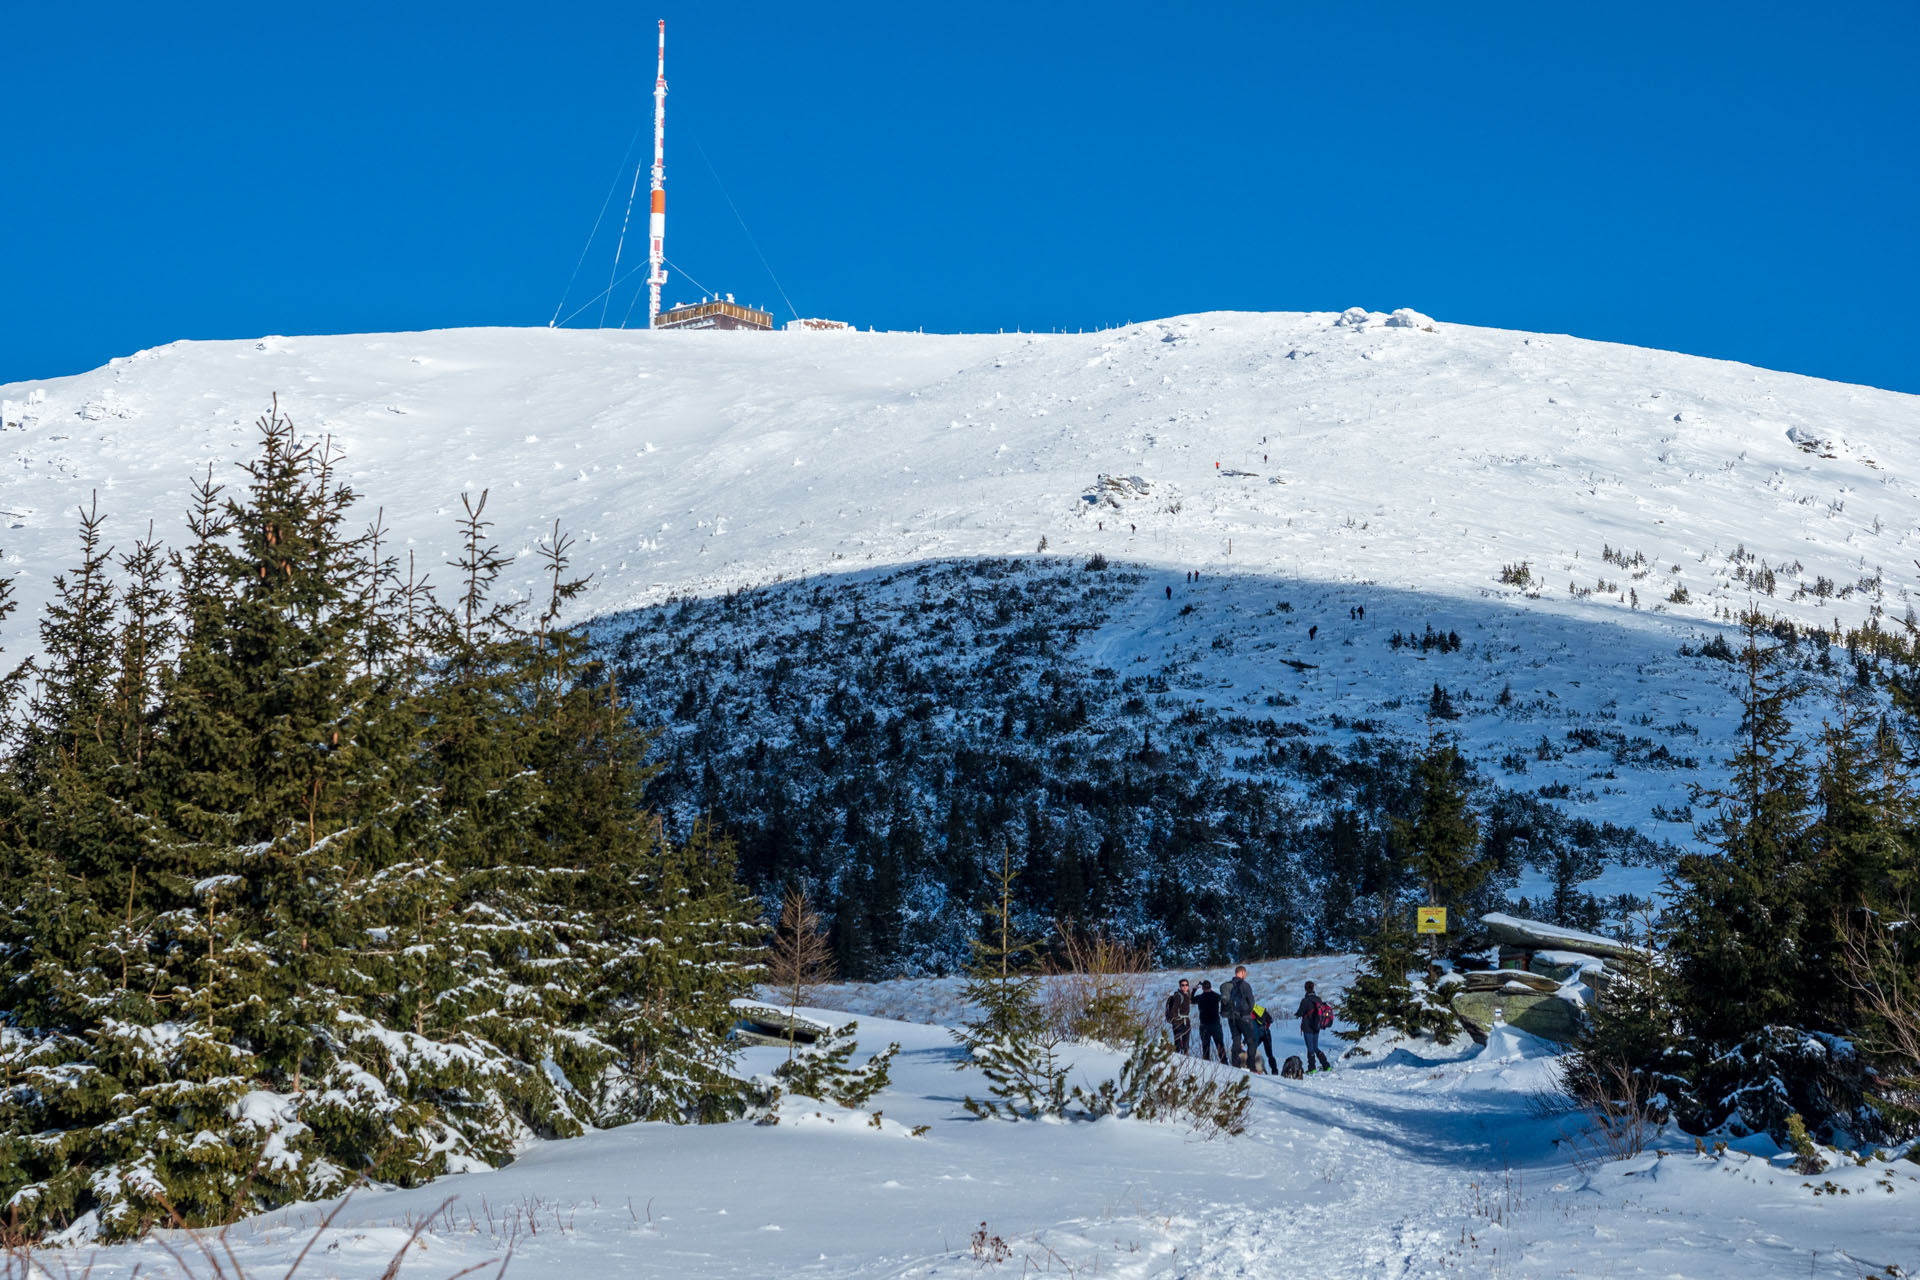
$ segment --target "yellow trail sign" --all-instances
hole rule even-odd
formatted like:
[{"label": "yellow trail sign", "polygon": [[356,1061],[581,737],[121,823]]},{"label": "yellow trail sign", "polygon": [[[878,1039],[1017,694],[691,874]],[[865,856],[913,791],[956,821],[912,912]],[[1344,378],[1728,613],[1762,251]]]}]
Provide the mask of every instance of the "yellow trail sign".
[{"label": "yellow trail sign", "polygon": [[1443,907],[1418,907],[1417,912],[1417,932],[1421,934],[1445,934],[1447,930],[1447,909]]}]

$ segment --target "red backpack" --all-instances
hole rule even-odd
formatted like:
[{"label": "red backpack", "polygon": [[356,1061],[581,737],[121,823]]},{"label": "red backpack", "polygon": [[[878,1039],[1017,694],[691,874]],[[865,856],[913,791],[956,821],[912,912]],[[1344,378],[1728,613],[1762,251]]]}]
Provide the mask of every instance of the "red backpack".
[{"label": "red backpack", "polygon": [[1325,1001],[1316,999],[1316,1007],[1314,1011],[1315,1023],[1318,1029],[1325,1030],[1331,1028],[1335,1019],[1335,1013],[1333,1007]]}]

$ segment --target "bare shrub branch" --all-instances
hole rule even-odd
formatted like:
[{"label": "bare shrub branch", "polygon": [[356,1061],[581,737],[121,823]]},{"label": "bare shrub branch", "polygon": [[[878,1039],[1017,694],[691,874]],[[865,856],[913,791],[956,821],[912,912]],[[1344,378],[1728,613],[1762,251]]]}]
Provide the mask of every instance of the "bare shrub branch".
[{"label": "bare shrub branch", "polygon": [[1086,928],[1064,919],[1055,923],[1058,950],[1045,967],[1043,1005],[1048,1023],[1062,1037],[1095,1041],[1117,1049],[1128,1047],[1149,1028],[1152,1012],[1147,983],[1153,955],[1148,944],[1128,942],[1098,928]]}]

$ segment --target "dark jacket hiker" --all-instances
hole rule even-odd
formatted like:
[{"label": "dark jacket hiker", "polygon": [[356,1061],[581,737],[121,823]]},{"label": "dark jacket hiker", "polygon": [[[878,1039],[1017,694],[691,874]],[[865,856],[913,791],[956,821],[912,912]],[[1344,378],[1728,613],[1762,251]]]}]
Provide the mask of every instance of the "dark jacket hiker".
[{"label": "dark jacket hiker", "polygon": [[1318,1039],[1324,1023],[1330,1023],[1331,1007],[1327,1005],[1316,995],[1313,982],[1307,982],[1305,986],[1305,993],[1296,1011],[1306,1052],[1305,1067],[1309,1074],[1315,1069],[1316,1060],[1321,1070],[1331,1070],[1330,1062],[1319,1048]]},{"label": "dark jacket hiker", "polygon": [[1223,1064],[1229,1061],[1221,1023],[1221,996],[1212,990],[1210,980],[1202,980],[1200,992],[1193,997],[1193,1005],[1199,1015],[1201,1039],[1201,1058],[1211,1060],[1211,1049],[1217,1048],[1219,1059]]},{"label": "dark jacket hiker", "polygon": [[1252,1015],[1253,1040],[1248,1049],[1249,1065],[1258,1071],[1257,1053],[1263,1049],[1269,1072],[1277,1073],[1280,1068],[1275,1056],[1272,1032],[1273,1019],[1271,1010],[1263,1006],[1256,1006]]},{"label": "dark jacket hiker", "polygon": [[1246,978],[1246,967],[1242,965],[1236,967],[1234,978],[1224,988],[1222,996],[1231,1029],[1234,1060],[1244,1049],[1250,1067],[1257,1070],[1257,1063],[1252,1060],[1253,1048],[1256,1039],[1253,1017],[1256,1002],[1251,987]]},{"label": "dark jacket hiker", "polygon": [[1177,1052],[1184,1054],[1190,1053],[1192,1000],[1187,979],[1181,979],[1175,992],[1168,997],[1165,1007],[1165,1016]]}]

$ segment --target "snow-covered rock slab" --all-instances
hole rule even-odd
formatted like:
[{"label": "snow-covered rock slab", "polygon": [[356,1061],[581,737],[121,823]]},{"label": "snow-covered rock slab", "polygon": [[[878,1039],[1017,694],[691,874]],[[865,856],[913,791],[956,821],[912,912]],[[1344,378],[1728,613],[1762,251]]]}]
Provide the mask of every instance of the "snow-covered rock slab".
[{"label": "snow-covered rock slab", "polygon": [[1644,955],[1640,949],[1611,938],[1495,912],[1481,916],[1482,923],[1497,942],[1522,949],[1571,952],[1608,959],[1630,959]]},{"label": "snow-covered rock slab", "polygon": [[736,1038],[748,1044],[787,1046],[790,1037],[798,1044],[809,1045],[831,1036],[836,1028],[827,1022],[788,1009],[775,1007],[745,1000],[735,1000],[732,1007],[739,1019],[735,1032]]},{"label": "snow-covered rock slab", "polygon": [[1532,953],[1528,965],[1530,971],[1563,983],[1574,979],[1586,972],[1605,968],[1603,959],[1577,951],[1541,950]]},{"label": "snow-covered rock slab", "polygon": [[1462,989],[1468,991],[1520,990],[1551,994],[1558,990],[1561,980],[1532,971],[1516,969],[1495,969],[1493,970],[1469,971],[1460,975]]}]

